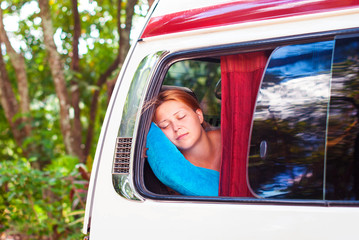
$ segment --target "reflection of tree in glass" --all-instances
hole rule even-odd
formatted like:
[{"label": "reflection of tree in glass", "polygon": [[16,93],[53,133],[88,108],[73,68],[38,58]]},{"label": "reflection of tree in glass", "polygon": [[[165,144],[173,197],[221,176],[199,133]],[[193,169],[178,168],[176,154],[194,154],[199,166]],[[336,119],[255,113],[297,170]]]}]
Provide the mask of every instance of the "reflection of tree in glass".
[{"label": "reflection of tree in glass", "polygon": [[[264,76],[262,85],[258,96],[252,132],[251,147],[249,158],[249,168],[248,173],[250,186],[255,193],[261,197],[296,199],[323,199],[323,177],[327,111],[329,99],[329,87],[333,45],[335,41],[326,41],[279,47],[272,55]],[[259,157],[260,145],[265,140],[268,151],[265,158]]]},{"label": "reflection of tree in glass", "polygon": [[333,200],[359,200],[359,127],[358,123],[359,109],[359,37],[356,38],[342,39],[336,40],[336,44],[333,65],[332,91],[331,95],[329,125],[328,131],[327,152],[327,170],[326,199]]},{"label": "reflection of tree in glass", "polygon": [[[323,164],[323,144],[316,143],[319,147],[312,149],[312,144],[308,143],[308,136],[303,136],[302,132],[309,131],[317,126],[305,121],[298,121],[293,126],[293,121],[289,119],[285,120],[281,119],[272,118],[262,122],[254,122],[251,144],[249,172],[249,182],[254,192],[263,197],[280,198],[315,199],[322,199],[323,178],[322,174]],[[268,143],[268,149],[267,158],[263,159],[259,158],[259,143],[264,140]],[[317,140],[313,139],[313,145]]]}]

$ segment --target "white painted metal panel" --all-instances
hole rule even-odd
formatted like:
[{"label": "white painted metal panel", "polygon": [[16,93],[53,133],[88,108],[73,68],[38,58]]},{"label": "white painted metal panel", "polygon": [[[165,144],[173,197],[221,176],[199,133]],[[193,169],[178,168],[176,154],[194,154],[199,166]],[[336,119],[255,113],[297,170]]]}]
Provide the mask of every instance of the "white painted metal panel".
[{"label": "white painted metal panel", "polygon": [[[116,193],[113,186],[111,170],[116,140],[121,121],[122,111],[133,76],[141,60],[148,55],[162,50],[166,50],[172,53],[185,50],[236,43],[246,42],[312,33],[359,27],[359,9],[335,12],[315,14],[308,16],[302,16],[226,26],[171,34],[149,38],[137,43],[128,59],[120,76],[121,82],[117,83],[104,122],[96,154],[89,188],[85,222],[83,232],[87,231],[88,219],[91,215],[91,240],[105,239],[237,239],[351,239],[357,235],[356,224],[359,213],[359,208],[341,207],[323,207],[281,206],[234,203],[168,202],[148,200],[140,201],[130,201],[123,198]],[[155,15],[159,15],[206,5],[221,1],[162,1],[156,9]]]}]

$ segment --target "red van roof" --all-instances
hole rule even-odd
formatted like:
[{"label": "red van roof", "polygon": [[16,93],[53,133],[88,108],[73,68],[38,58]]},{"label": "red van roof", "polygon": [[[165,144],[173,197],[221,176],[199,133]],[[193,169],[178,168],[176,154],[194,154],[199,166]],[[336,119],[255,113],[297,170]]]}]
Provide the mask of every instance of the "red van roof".
[{"label": "red van roof", "polygon": [[259,0],[255,1],[251,0],[242,0],[233,2],[177,12],[161,16],[151,18],[141,37],[142,38],[180,32],[228,25],[242,23],[281,18],[295,16],[333,11],[359,7],[359,0]]}]

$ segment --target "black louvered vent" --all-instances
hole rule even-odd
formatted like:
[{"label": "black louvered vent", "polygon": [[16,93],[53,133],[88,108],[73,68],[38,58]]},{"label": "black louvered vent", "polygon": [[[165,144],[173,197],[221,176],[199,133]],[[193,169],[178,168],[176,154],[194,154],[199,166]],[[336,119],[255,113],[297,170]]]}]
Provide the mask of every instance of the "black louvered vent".
[{"label": "black louvered vent", "polygon": [[113,174],[129,174],[130,156],[132,142],[132,138],[117,138],[116,149],[113,167]]}]

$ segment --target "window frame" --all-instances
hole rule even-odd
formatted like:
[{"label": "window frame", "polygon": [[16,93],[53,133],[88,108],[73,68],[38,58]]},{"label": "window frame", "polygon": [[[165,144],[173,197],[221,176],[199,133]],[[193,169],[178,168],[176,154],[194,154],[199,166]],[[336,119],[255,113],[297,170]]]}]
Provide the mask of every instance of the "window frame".
[{"label": "window frame", "polygon": [[[157,95],[164,80],[166,74],[171,65],[176,62],[186,60],[203,58],[257,51],[263,51],[286,45],[299,44],[329,40],[334,40],[339,37],[344,37],[359,33],[359,27],[352,29],[348,29],[323,32],[261,40],[225,45],[188,50],[171,53],[164,57],[158,65],[149,83],[145,97],[145,101],[150,99]],[[133,160],[133,181],[136,191],[145,199],[149,199],[158,201],[187,202],[204,202],[227,203],[254,204],[284,205],[299,206],[338,206],[359,207],[359,201],[314,200],[280,199],[246,198],[236,197],[224,197],[220,196],[216,197],[200,196],[195,197],[178,195],[162,195],[151,192],[146,189],[143,176],[144,162],[144,152],[146,140],[146,136],[150,126],[151,121],[148,119],[152,112],[147,110],[140,118],[136,135],[136,142]]]}]

